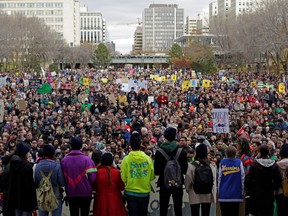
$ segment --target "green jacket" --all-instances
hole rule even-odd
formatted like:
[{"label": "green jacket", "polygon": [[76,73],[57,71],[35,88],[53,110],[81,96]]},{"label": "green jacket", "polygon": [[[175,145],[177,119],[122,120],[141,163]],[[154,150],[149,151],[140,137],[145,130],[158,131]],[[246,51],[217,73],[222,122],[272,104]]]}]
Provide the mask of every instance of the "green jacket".
[{"label": "green jacket", "polygon": [[155,179],[154,172],[154,168],[153,164],[152,159],[143,152],[141,151],[131,151],[123,160],[121,166],[121,177],[125,185],[125,193],[129,195],[138,196],[144,196],[148,195],[151,190],[151,186],[150,182]]}]

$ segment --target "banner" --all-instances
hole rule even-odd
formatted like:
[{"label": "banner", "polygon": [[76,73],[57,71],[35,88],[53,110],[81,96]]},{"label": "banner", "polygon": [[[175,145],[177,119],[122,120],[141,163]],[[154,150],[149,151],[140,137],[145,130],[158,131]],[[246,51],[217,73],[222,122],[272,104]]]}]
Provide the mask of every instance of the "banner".
[{"label": "banner", "polygon": [[45,84],[42,84],[42,87],[37,89],[38,94],[50,94],[51,92],[51,85],[47,83],[43,83]]},{"label": "banner", "polygon": [[26,111],[27,107],[27,104],[25,100],[23,99],[19,100],[18,101],[18,107],[20,111]]},{"label": "banner", "polygon": [[40,79],[29,79],[29,88],[40,88],[42,85],[42,80]]},{"label": "banner", "polygon": [[2,124],[4,117],[4,101],[2,100],[0,100],[0,121]]},{"label": "banner", "polygon": [[229,133],[229,116],[228,109],[214,109],[212,110],[213,128],[213,132],[216,133]]}]

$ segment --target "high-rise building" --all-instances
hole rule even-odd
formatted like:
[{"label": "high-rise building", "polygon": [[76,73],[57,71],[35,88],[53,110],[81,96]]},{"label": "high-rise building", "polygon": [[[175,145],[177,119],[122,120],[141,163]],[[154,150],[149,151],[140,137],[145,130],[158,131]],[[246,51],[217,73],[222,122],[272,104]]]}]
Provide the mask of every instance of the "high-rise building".
[{"label": "high-rise building", "polygon": [[80,39],[81,43],[86,43],[84,42],[97,44],[102,43],[106,43],[106,23],[104,18],[103,18],[101,13],[99,12],[88,11],[88,7],[81,7],[80,10]]},{"label": "high-rise building", "polygon": [[228,19],[230,13],[231,7],[231,1],[233,0],[218,0],[218,17],[222,19],[226,18]]},{"label": "high-rise building", "polygon": [[0,14],[4,14],[13,15],[20,14],[26,16],[33,17],[33,16],[37,17],[50,27],[50,29],[55,30],[59,35],[63,37],[70,46],[80,45],[80,32],[79,21],[80,5],[78,0],[47,0],[49,1],[37,0],[30,1],[24,0],[1,0],[0,5]]},{"label": "high-rise building", "polygon": [[178,8],[178,4],[150,4],[149,8],[145,8],[143,14],[142,21],[143,19],[143,52],[167,52],[171,48],[173,44],[175,39],[183,35],[184,33],[184,9]]},{"label": "high-rise building", "polygon": [[141,26],[137,26],[137,27],[134,33],[134,39],[133,50],[132,48],[133,53],[138,54],[140,54],[142,51],[143,34],[143,27]]},{"label": "high-rise building", "polygon": [[198,19],[194,18],[190,16],[187,16],[186,19],[185,30],[185,34],[190,35],[192,33],[196,33],[197,29],[197,27]]},{"label": "high-rise building", "polygon": [[215,2],[211,2],[209,5],[209,24],[213,23],[213,19],[218,16],[218,3],[216,0]]}]

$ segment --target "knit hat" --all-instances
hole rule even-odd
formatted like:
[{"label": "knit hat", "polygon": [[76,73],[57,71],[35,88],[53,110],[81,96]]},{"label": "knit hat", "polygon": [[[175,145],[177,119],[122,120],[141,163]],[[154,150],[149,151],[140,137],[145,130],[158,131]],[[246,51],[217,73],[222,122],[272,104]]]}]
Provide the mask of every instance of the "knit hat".
[{"label": "knit hat", "polygon": [[75,136],[71,138],[70,143],[72,150],[80,150],[82,147],[83,143],[82,138],[79,137],[79,136]]},{"label": "knit hat", "polygon": [[176,129],[172,127],[168,127],[165,131],[164,133],[164,137],[169,141],[174,141],[175,139],[177,130]]},{"label": "knit hat", "polygon": [[111,166],[113,163],[113,155],[110,153],[104,153],[102,156],[101,161],[101,165],[106,166]]},{"label": "knit hat", "polygon": [[197,146],[196,149],[196,157],[199,158],[203,159],[207,157],[208,152],[207,150],[207,146],[205,144],[201,144]]},{"label": "knit hat", "polygon": [[25,156],[30,150],[30,146],[27,145],[22,143],[17,143],[16,145],[15,154],[19,156]]},{"label": "knit hat", "polygon": [[53,146],[49,144],[45,144],[43,147],[43,156],[46,157],[53,157],[55,154],[55,150]]},{"label": "knit hat", "polygon": [[137,131],[133,131],[131,136],[130,139],[130,145],[133,151],[134,150],[139,150],[141,145],[141,136]]},{"label": "knit hat", "polygon": [[283,144],[285,145],[282,145],[280,152],[280,156],[283,158],[288,158],[288,144]]}]

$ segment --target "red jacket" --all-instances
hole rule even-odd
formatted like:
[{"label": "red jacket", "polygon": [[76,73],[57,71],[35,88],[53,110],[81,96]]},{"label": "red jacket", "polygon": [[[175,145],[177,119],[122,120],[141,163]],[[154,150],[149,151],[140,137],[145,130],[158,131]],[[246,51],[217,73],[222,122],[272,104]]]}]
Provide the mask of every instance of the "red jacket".
[{"label": "red jacket", "polygon": [[[97,177],[94,187],[96,192],[94,200],[93,212],[93,216],[127,216],[121,192],[124,188],[124,184],[121,179],[120,172],[117,168],[111,167],[102,166],[98,168]],[[110,168],[110,180],[108,173]]]},{"label": "red jacket", "polygon": [[157,101],[159,105],[160,108],[162,104],[168,104],[168,97],[163,95],[160,95],[157,99]]}]

